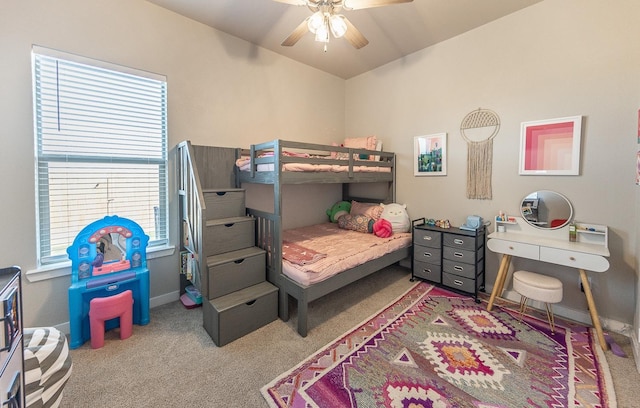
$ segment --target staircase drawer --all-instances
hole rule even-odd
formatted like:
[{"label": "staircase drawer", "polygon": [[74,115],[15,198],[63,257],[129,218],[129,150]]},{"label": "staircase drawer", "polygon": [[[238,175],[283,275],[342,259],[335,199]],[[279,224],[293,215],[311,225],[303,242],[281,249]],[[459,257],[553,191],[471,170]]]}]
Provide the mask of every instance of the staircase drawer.
[{"label": "staircase drawer", "polygon": [[255,220],[250,217],[236,217],[234,218],[228,218],[220,220],[213,220],[207,221],[204,233],[205,237],[204,244],[204,252],[207,257],[254,246]]},{"label": "staircase drawer", "polygon": [[205,329],[209,334],[217,346],[222,346],[247,334],[277,319],[278,299],[278,288],[267,282],[261,283],[213,300],[203,302],[203,316]]},{"label": "staircase drawer", "polygon": [[245,202],[245,192],[241,189],[228,189],[224,190],[206,190],[204,193],[204,198],[206,206],[206,214],[207,220],[219,219],[237,217],[241,217],[246,215]]},{"label": "staircase drawer", "polygon": [[257,247],[253,247],[214,256],[207,259],[207,264],[209,276],[209,299],[220,297],[244,288],[248,286],[253,286],[266,280],[266,262],[265,251]]}]

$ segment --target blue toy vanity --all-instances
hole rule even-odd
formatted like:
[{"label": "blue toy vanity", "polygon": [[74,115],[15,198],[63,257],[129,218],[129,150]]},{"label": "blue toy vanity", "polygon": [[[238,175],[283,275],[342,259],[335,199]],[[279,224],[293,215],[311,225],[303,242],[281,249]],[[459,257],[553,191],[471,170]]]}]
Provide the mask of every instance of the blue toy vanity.
[{"label": "blue toy vanity", "polygon": [[[88,225],[76,237],[73,244],[66,250],[72,263],[72,281],[68,291],[69,298],[70,348],[74,350],[90,339],[89,310],[90,301],[95,298],[112,296],[130,289],[133,295],[133,324],[144,325],[149,324],[149,274],[146,261],[146,249],[149,238],[138,224],[131,220],[115,216],[107,216]],[[119,323],[117,318],[105,322],[105,330],[118,327]]]}]

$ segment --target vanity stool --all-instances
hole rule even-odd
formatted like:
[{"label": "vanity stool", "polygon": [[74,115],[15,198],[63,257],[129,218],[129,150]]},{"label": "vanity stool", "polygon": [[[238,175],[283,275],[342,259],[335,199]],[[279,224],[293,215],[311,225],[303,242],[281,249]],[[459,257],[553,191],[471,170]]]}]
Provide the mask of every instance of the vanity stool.
[{"label": "vanity stool", "polygon": [[89,316],[90,320],[91,347],[95,349],[104,347],[105,322],[112,319],[119,318],[120,334],[121,341],[128,338],[132,335],[133,306],[134,302],[131,290],[127,290],[118,294],[107,297],[94,298],[90,302]]},{"label": "vanity stool", "polygon": [[557,278],[521,270],[513,273],[513,289],[521,295],[520,308],[520,319],[526,310],[526,304],[528,299],[532,299],[538,301],[545,302],[548,320],[551,328],[551,332],[555,334],[555,327],[551,304],[561,302],[563,295],[563,286],[561,281]]}]

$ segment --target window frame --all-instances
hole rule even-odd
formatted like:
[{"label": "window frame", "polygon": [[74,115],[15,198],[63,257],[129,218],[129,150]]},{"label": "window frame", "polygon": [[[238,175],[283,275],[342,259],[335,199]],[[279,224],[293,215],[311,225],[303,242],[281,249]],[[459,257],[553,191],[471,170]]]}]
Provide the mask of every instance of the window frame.
[{"label": "window frame", "polygon": [[[162,156],[154,160],[130,158],[127,159],[85,155],[74,156],[69,162],[75,161],[84,163],[121,162],[133,165],[139,163],[158,165],[158,181],[159,209],[160,229],[165,233],[158,238],[152,237],[149,242],[148,252],[156,254],[148,258],[173,254],[174,249],[170,245],[169,185],[168,135],[167,118],[168,114],[167,101],[167,81],[166,76],[94,59],[34,45],[32,49],[32,76],[34,139],[34,176],[35,182],[36,240],[37,270],[27,272],[28,276],[35,273],[47,272],[48,276],[60,276],[70,274],[69,267],[70,263],[66,254],[45,255],[42,251],[52,241],[43,242],[41,222],[46,220],[47,216],[42,216],[50,210],[41,211],[41,204],[49,205],[50,196],[48,191],[41,191],[42,176],[39,167],[44,163],[59,161],[56,155],[42,155],[40,151],[40,143],[42,136],[38,128],[39,110],[37,97],[36,58],[40,56],[48,57],[86,65],[161,82],[162,104],[161,113],[161,146],[159,152]],[[43,200],[43,193],[47,197]]]}]

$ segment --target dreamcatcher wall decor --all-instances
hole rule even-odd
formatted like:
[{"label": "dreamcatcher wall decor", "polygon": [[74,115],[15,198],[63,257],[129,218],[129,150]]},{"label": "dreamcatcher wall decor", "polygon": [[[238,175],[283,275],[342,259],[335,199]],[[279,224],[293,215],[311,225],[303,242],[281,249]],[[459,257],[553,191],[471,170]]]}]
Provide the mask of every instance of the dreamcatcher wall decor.
[{"label": "dreamcatcher wall decor", "polygon": [[[466,115],[461,124],[460,132],[462,136],[468,144],[467,167],[467,198],[474,199],[492,199],[492,187],[491,183],[492,173],[493,140],[499,131],[500,125],[500,120],[497,114],[490,110],[480,108]],[[475,133],[482,133],[482,137],[489,132],[491,132],[489,136],[484,139],[476,140],[470,136],[479,136]],[[480,128],[493,128],[492,130],[488,129],[484,129],[480,130]]]}]

